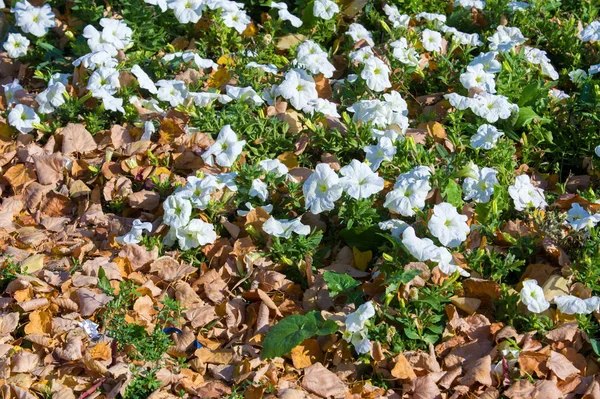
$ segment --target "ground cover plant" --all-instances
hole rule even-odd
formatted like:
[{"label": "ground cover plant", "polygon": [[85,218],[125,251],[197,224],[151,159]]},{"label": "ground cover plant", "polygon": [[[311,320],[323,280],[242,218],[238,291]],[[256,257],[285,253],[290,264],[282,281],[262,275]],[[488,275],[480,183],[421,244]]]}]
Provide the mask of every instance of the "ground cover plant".
[{"label": "ground cover plant", "polygon": [[600,3],[596,0],[294,0],[30,0],[0,0],[0,296],[0,393],[5,398],[308,398],[521,399],[600,398]]}]

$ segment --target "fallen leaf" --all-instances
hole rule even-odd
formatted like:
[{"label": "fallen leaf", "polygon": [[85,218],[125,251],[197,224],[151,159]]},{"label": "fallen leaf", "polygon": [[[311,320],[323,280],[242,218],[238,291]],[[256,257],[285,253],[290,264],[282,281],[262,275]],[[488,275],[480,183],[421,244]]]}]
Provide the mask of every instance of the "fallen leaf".
[{"label": "fallen leaf", "polygon": [[63,136],[62,151],[63,154],[68,155],[74,153],[78,153],[83,154],[88,153],[97,149],[97,145],[91,133],[81,124],[77,124],[69,123],[61,132]]}]

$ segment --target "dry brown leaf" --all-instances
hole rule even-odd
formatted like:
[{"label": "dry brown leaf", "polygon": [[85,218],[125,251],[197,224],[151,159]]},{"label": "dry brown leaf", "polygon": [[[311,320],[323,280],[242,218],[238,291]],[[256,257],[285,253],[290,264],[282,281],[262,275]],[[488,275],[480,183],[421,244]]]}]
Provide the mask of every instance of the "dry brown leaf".
[{"label": "dry brown leaf", "polygon": [[401,352],[395,359],[395,365],[391,371],[391,375],[397,379],[406,380],[411,380],[417,377],[412,367],[404,355]]},{"label": "dry brown leaf", "polygon": [[491,357],[488,355],[478,360],[469,367],[467,368],[466,373],[464,377],[458,379],[459,383],[464,385],[471,386],[477,382],[483,385],[489,386],[492,385],[491,368]]},{"label": "dry brown leaf", "polygon": [[291,355],[292,360],[295,368],[300,369],[308,367],[317,362],[322,362],[324,359],[324,355],[320,348],[317,339],[307,339],[301,344],[297,346],[292,350]]},{"label": "dry brown leaf", "polygon": [[569,359],[562,354],[553,350],[550,354],[550,358],[547,362],[547,366],[560,380],[565,380],[569,377],[580,373],[579,369],[573,365]]},{"label": "dry brown leaf", "polygon": [[49,334],[52,329],[52,314],[48,311],[37,310],[29,314],[29,323],[25,326],[24,330],[26,334]]},{"label": "dry brown leaf", "polygon": [[188,264],[181,264],[171,257],[167,256],[164,256],[159,258],[152,263],[150,267],[150,273],[156,273],[163,280],[169,282],[177,280],[184,276],[188,274],[194,273],[198,269]]},{"label": "dry brown leaf", "polygon": [[21,350],[11,357],[12,371],[14,373],[28,373],[33,371],[37,367],[40,360],[38,356],[35,354],[25,350]]},{"label": "dry brown leaf", "polygon": [[93,151],[97,149],[97,145],[91,133],[81,124],[77,124],[69,123],[61,132],[63,136],[62,151],[63,154],[68,155],[74,153],[84,154]]},{"label": "dry brown leaf", "polygon": [[11,186],[16,194],[20,194],[25,187],[36,179],[35,171],[31,168],[27,167],[23,164],[17,164],[8,169],[4,174],[4,178],[8,181]]},{"label": "dry brown leaf", "polygon": [[324,398],[329,397],[335,397],[344,396],[347,391],[345,384],[340,379],[338,376],[326,368],[319,362],[317,362],[304,370],[304,377],[301,384],[302,388],[314,394]]},{"label": "dry brown leaf", "polygon": [[48,155],[44,154],[38,155],[33,157],[37,176],[39,183],[44,185],[55,184],[59,182],[63,175],[64,163],[62,153],[59,152]]}]

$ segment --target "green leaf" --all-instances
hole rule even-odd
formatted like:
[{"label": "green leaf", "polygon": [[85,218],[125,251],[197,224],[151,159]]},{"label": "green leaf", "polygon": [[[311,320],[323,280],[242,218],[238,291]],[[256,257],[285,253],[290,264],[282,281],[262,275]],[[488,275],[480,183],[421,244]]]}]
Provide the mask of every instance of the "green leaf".
[{"label": "green leaf", "polygon": [[396,272],[386,280],[386,284],[392,283],[396,283],[407,284],[413,280],[417,276],[422,274],[421,270],[416,269],[413,269],[400,272]]},{"label": "green leaf", "polygon": [[341,274],[333,272],[325,272],[323,277],[329,289],[330,297],[334,297],[342,293],[347,293],[360,285],[360,282],[356,280],[350,276],[346,274]]},{"label": "green leaf", "polygon": [[98,273],[98,288],[99,288],[106,294],[110,295],[114,295],[113,289],[110,283],[110,281],[107,277],[105,272],[103,268],[100,267]]},{"label": "green leaf", "polygon": [[590,341],[593,351],[596,355],[598,357],[600,357],[600,341],[595,339],[590,339]]},{"label": "green leaf", "polygon": [[357,227],[350,229],[345,229],[340,232],[341,237],[345,240],[348,246],[357,248],[359,251],[363,252],[375,249],[380,246],[385,239],[380,234],[376,234],[382,232],[376,224],[371,226],[361,227]]},{"label": "green leaf", "polygon": [[518,129],[530,123],[535,120],[539,121],[539,123],[543,123],[550,122],[550,120],[546,118],[543,118],[536,113],[531,107],[524,107],[520,108],[518,116],[515,125]]},{"label": "green leaf", "polygon": [[446,186],[443,192],[443,196],[446,200],[446,201],[450,203],[456,207],[462,207],[463,203],[462,196],[462,189],[460,185],[451,179]]},{"label": "green leaf", "polygon": [[411,327],[406,327],[405,329],[404,327],[404,332],[409,339],[418,340],[422,339],[421,338],[415,330]]},{"label": "green leaf", "polygon": [[539,98],[539,87],[538,82],[535,82],[526,86],[522,91],[518,103],[519,107],[524,107],[531,104],[535,102],[535,100]]},{"label": "green leaf", "polygon": [[336,333],[339,329],[338,325],[332,320],[327,320],[323,322],[323,323],[319,328],[318,332],[317,330],[317,335],[321,336],[328,335]]},{"label": "green leaf", "polygon": [[295,314],[287,317],[280,321],[270,329],[263,343],[262,358],[267,359],[282,356],[291,352],[293,348],[300,344],[305,340],[317,334],[319,328],[316,322],[316,317]]}]

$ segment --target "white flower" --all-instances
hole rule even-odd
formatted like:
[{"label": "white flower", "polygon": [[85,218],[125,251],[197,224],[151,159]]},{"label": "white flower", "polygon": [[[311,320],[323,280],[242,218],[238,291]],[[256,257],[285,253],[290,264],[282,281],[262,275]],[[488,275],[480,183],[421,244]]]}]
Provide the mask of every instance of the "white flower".
[{"label": "white flower", "polygon": [[356,23],[352,23],[349,27],[348,31],[345,33],[353,39],[354,43],[357,43],[362,40],[365,40],[368,45],[372,47],[374,43],[371,32],[368,31],[365,27],[360,24]]},{"label": "white flower", "polygon": [[169,8],[173,10],[178,21],[183,24],[191,23],[195,23],[199,21],[202,16],[202,13],[205,8],[205,0],[167,0]]},{"label": "white flower", "polygon": [[402,38],[389,44],[393,49],[393,56],[402,63],[411,66],[418,66],[420,61],[420,56],[416,50],[408,45],[406,38]]},{"label": "white flower", "polygon": [[120,88],[119,73],[115,68],[101,67],[93,72],[88,81],[87,89],[93,93],[94,97],[98,98],[101,94],[101,92],[105,92],[111,94],[111,95],[116,93],[118,88]]},{"label": "white flower", "polygon": [[420,21],[421,19],[425,19],[429,21],[438,21],[442,23],[446,23],[446,16],[442,14],[433,13],[421,12],[415,16],[416,19]]},{"label": "white flower", "polygon": [[151,94],[158,94],[158,89],[154,83],[147,74],[140,66],[136,64],[131,69],[132,74],[138,79],[139,86],[144,89],[148,90]]},{"label": "white flower", "polygon": [[456,93],[444,94],[444,98],[448,99],[448,100],[452,106],[459,110],[465,110],[472,107],[474,103],[473,99],[468,97],[462,96]]},{"label": "white flower", "polygon": [[545,208],[547,204],[545,201],[543,190],[532,185],[529,175],[521,175],[516,177],[514,185],[509,186],[508,191],[515,204],[515,209],[521,211],[529,207],[538,208]]},{"label": "white flower", "polygon": [[378,141],[379,140],[383,137],[387,137],[388,138],[394,143],[403,135],[392,129],[381,130],[373,128],[371,129],[372,137],[373,139]]},{"label": "white flower", "polygon": [[282,163],[279,159],[268,159],[259,162],[259,166],[260,166],[262,170],[268,173],[273,173],[277,177],[283,176],[288,173],[288,169],[286,165]]},{"label": "white flower", "polygon": [[147,222],[142,222],[137,218],[133,223],[131,230],[126,234],[115,239],[116,242],[122,245],[127,244],[137,244],[141,241],[144,231],[151,232],[153,227],[151,223]]},{"label": "white flower", "polygon": [[587,299],[582,299],[578,297],[570,295],[559,295],[552,298],[557,305],[558,310],[562,313],[571,315],[574,314],[590,314],[594,312],[599,310],[600,304],[600,298],[596,296],[591,297]]},{"label": "white flower", "polygon": [[324,51],[314,42],[310,40],[306,40],[297,47],[297,53],[296,64],[308,70],[313,74],[317,74],[321,73],[326,77],[330,79],[335,71],[335,67],[328,60],[328,54]]},{"label": "white flower", "polygon": [[383,221],[378,223],[378,227],[382,230],[390,230],[390,234],[395,237],[399,237],[409,226],[406,222],[398,219],[389,219],[391,220]]},{"label": "white flower", "polygon": [[484,9],[486,4],[485,0],[455,0],[454,4],[455,8],[456,6],[460,6],[464,8],[470,9],[473,7],[479,10],[483,10]]},{"label": "white flower", "polygon": [[494,148],[499,138],[505,134],[492,125],[486,124],[482,124],[478,129],[476,134],[471,137],[471,146],[476,149],[481,148],[487,150]]},{"label": "white flower", "polygon": [[331,210],[335,207],[334,202],[338,200],[342,195],[343,189],[339,182],[339,177],[328,164],[322,163],[316,166],[315,170],[303,184],[303,192],[305,199],[305,208],[314,214],[318,214],[322,212]]},{"label": "white flower", "polygon": [[359,307],[355,312],[351,313],[346,316],[345,323],[346,331],[354,333],[363,330],[367,321],[375,315],[375,309],[371,301],[369,301],[359,306]]},{"label": "white flower", "polygon": [[315,0],[313,8],[313,15],[316,17],[321,18],[325,20],[330,20],[333,16],[339,12],[339,6],[332,0]]},{"label": "white flower", "polygon": [[375,127],[380,128],[386,128],[390,125],[395,124],[404,132],[408,127],[408,110],[407,105],[400,94],[396,91],[392,91],[383,95],[385,101],[377,100],[362,100],[347,108],[348,111],[354,113],[353,120],[356,122],[360,121],[365,122],[372,122]]},{"label": "white flower", "polygon": [[114,68],[118,65],[118,61],[108,52],[103,50],[89,53],[77,59],[71,63],[75,66],[83,65],[86,69],[94,70],[100,67],[105,67]]},{"label": "white flower", "polygon": [[578,231],[587,228],[591,228],[595,226],[600,220],[600,215],[598,214],[591,215],[582,207],[577,203],[573,203],[571,209],[567,213],[567,218],[566,222],[575,230]]},{"label": "white flower", "polygon": [[30,41],[24,36],[18,33],[9,33],[7,38],[4,44],[3,43],[3,47],[7,52],[8,56],[13,59],[18,58],[27,54],[28,48]]},{"label": "white flower", "polygon": [[169,102],[172,107],[176,107],[184,102],[188,95],[188,88],[185,82],[177,80],[159,80],[156,84],[159,88],[157,94],[158,99],[162,101]]},{"label": "white flower", "polygon": [[235,29],[240,34],[244,32],[248,25],[252,22],[250,18],[244,10],[237,9],[235,10],[223,12],[222,16],[223,22],[225,26]]},{"label": "white flower", "polygon": [[20,132],[24,134],[31,132],[34,128],[34,124],[40,124],[40,119],[33,109],[25,105],[17,104],[10,112],[8,116],[8,123]]},{"label": "white flower", "polygon": [[102,99],[102,104],[105,109],[110,111],[117,112],[125,113],[123,106],[123,98],[118,98],[105,91],[101,91],[96,93],[95,97],[101,99]]},{"label": "white flower", "polygon": [[391,6],[387,3],[383,8],[383,10],[392,24],[393,28],[407,28],[410,21],[410,16],[403,14],[401,14],[396,6]]},{"label": "white flower", "polygon": [[265,72],[270,73],[274,73],[274,74],[278,73],[278,68],[273,64],[267,64],[269,65],[264,64],[260,64],[253,61],[246,64],[246,68],[257,68],[262,70]]},{"label": "white flower", "polygon": [[249,103],[255,105],[260,105],[264,103],[263,99],[258,95],[252,87],[246,87],[242,88],[234,86],[226,85],[226,92],[228,96],[237,101]]},{"label": "white flower", "polygon": [[218,93],[208,92],[200,92],[196,93],[192,92],[188,92],[188,97],[192,99],[195,105],[201,108],[207,107],[213,103],[216,100],[223,104],[230,102],[232,100],[229,96]]},{"label": "white flower", "polygon": [[42,37],[48,32],[49,28],[56,26],[55,21],[55,14],[53,13],[49,4],[45,4],[41,7],[35,7],[25,0],[16,3],[14,9],[10,9],[15,16],[15,23],[23,32],[31,34],[37,37]]},{"label": "white flower", "polygon": [[318,99],[313,99],[309,101],[307,105],[303,109],[303,111],[312,115],[316,112],[322,113],[323,115],[337,118],[341,117],[337,110],[337,105],[334,103],[328,100],[320,98],[316,98]]},{"label": "white flower", "polygon": [[144,0],[145,2],[146,3],[152,5],[158,5],[163,13],[164,12],[167,10],[167,0]]},{"label": "white flower", "polygon": [[490,93],[495,93],[495,76],[491,73],[485,71],[484,65],[480,64],[476,64],[475,66],[468,66],[466,71],[460,75],[460,82],[466,89],[477,88],[484,90]]},{"label": "white flower", "polygon": [[497,30],[492,36],[487,39],[490,43],[489,48],[492,50],[502,52],[508,52],[514,47],[523,43],[527,40],[522,34],[519,28],[513,27],[507,27],[503,25],[498,25]]},{"label": "white flower", "polygon": [[599,41],[600,39],[600,21],[597,20],[592,22],[583,29],[580,34],[580,37],[583,42],[592,41]]},{"label": "white flower", "polygon": [[493,73],[497,73],[501,72],[502,68],[502,64],[495,59],[498,54],[496,51],[491,51],[486,53],[481,53],[472,60],[469,64],[469,66],[474,66],[479,64],[483,65],[486,72]]},{"label": "white flower", "polygon": [[372,57],[364,63],[364,67],[361,73],[361,77],[365,80],[368,87],[375,92],[380,92],[392,86],[389,77],[390,69],[383,61],[376,57]]},{"label": "white flower", "polygon": [[442,48],[442,37],[440,33],[429,29],[425,29],[422,33],[422,40],[423,48],[427,51],[431,52],[435,51],[436,52],[440,52]]},{"label": "white flower", "polygon": [[483,92],[475,95],[471,104],[471,109],[476,115],[486,119],[489,123],[493,123],[500,119],[506,119],[510,117],[513,112],[518,112],[519,108],[517,104],[511,104],[505,96],[492,94]]},{"label": "white flower", "polygon": [[544,293],[542,289],[538,284],[536,280],[524,280],[523,283],[523,287],[520,292],[520,296],[522,303],[526,305],[529,311],[535,313],[539,313],[543,312],[549,308],[550,304],[544,297]]},{"label": "white flower", "polygon": [[271,8],[275,8],[278,9],[278,15],[281,20],[285,21],[289,21],[293,26],[297,28],[302,26],[302,20],[289,12],[287,4],[280,2],[271,2]]},{"label": "white flower", "polygon": [[49,85],[48,88],[43,91],[36,96],[36,101],[40,106],[37,111],[46,114],[54,112],[55,108],[58,108],[66,102],[65,94],[67,93],[65,85],[60,82],[56,82],[56,83]]},{"label": "white flower", "polygon": [[[251,211],[255,209],[250,202],[247,202],[243,205],[245,205],[248,210],[249,211],[239,210],[237,212],[238,215],[243,217],[248,215]],[[264,205],[256,207],[264,210],[267,214],[271,213],[273,209],[273,204],[268,204],[270,205]]]},{"label": "white flower", "polygon": [[284,81],[277,88],[276,92],[284,98],[290,101],[291,105],[298,110],[300,110],[307,106],[310,100],[318,98],[318,94],[316,89],[316,85],[313,78],[304,71],[300,69],[293,69],[286,73]]},{"label": "white flower", "polygon": [[452,255],[448,249],[444,247],[437,247],[432,252],[432,254],[429,260],[436,263],[438,267],[444,274],[449,275],[453,275],[457,270],[461,276],[465,277],[469,277],[471,273],[469,273],[456,264]]},{"label": "white flower", "polygon": [[555,99],[561,101],[570,98],[570,96],[563,91],[562,90],[554,89],[550,89],[549,91],[549,95]]},{"label": "white flower", "polygon": [[206,150],[201,156],[205,163],[213,167],[215,161],[217,165],[224,167],[231,167],[241,153],[246,141],[244,140],[238,140],[236,134],[232,129],[230,125],[225,125],[220,131],[216,141],[209,147]]},{"label": "white flower", "polygon": [[262,202],[266,201],[269,195],[267,184],[262,181],[259,179],[254,179],[252,182],[251,187],[249,191],[249,196],[252,197],[258,197]]},{"label": "white flower", "polygon": [[373,145],[365,147],[364,150],[366,154],[366,158],[369,164],[372,171],[376,171],[380,166],[383,161],[389,161],[393,160],[397,150],[390,139],[387,137],[381,137],[377,145]]},{"label": "white flower", "polygon": [[600,156],[600,145],[596,147],[595,149],[595,153],[599,158]]},{"label": "white flower", "polygon": [[283,238],[290,238],[294,232],[299,235],[306,235],[310,233],[310,226],[304,224],[300,222],[301,217],[289,220],[277,220],[271,216],[263,225],[263,229],[267,234],[278,237]]},{"label": "white flower", "polygon": [[404,231],[402,235],[402,243],[406,248],[411,255],[419,261],[427,261],[433,256],[435,252],[438,247],[434,244],[432,240],[428,238],[422,238],[417,237],[413,227],[409,226]]},{"label": "white flower", "polygon": [[525,3],[527,2],[517,1],[512,1],[507,4],[507,7],[512,11],[524,11],[532,6],[530,5],[532,4]]},{"label": "white flower", "polygon": [[21,90],[24,90],[17,79],[14,79],[12,82],[4,85],[2,85],[4,94],[7,104],[7,105],[16,104],[17,104],[17,99],[16,101],[14,97],[17,92]]},{"label": "white flower", "polygon": [[431,187],[427,179],[410,180],[408,179],[399,179],[396,183],[394,189],[387,194],[383,206],[389,209],[404,216],[411,216],[415,215],[415,208],[421,210],[425,207],[425,202]]},{"label": "white flower", "polygon": [[584,70],[580,69],[576,69],[576,70],[571,71],[568,75],[573,83],[577,84],[582,82],[586,79],[588,75],[587,74]]},{"label": "white flower", "polygon": [[192,204],[189,199],[176,193],[171,195],[164,201],[163,206],[164,213],[163,218],[164,223],[173,228],[180,228],[186,226],[190,221],[192,210]]},{"label": "white flower", "polygon": [[175,234],[177,238],[179,246],[182,250],[187,250],[214,243],[217,238],[216,232],[214,230],[214,226],[199,219],[194,219],[190,221],[188,225],[184,227],[176,228]]},{"label": "white flower", "polygon": [[472,166],[472,170],[477,178],[467,177],[464,181],[462,186],[465,197],[465,201],[472,200],[481,203],[486,203],[490,201],[491,196],[494,192],[494,185],[498,184],[497,171],[491,168],[484,167],[480,171],[479,167],[473,164]]},{"label": "white flower", "polygon": [[340,180],[340,184],[346,193],[351,197],[358,200],[367,198],[383,190],[384,186],[384,179],[371,170],[371,168],[366,164],[354,159],[350,164],[345,166],[340,169],[340,173],[342,177]]},{"label": "white flower", "polygon": [[461,32],[454,28],[450,28],[446,27],[445,31],[443,32],[452,34],[452,40],[457,43],[466,46],[480,46],[484,43],[479,40],[479,35],[476,33],[469,34],[467,33]]},{"label": "white flower", "polygon": [[187,198],[195,208],[202,210],[207,208],[211,198],[210,195],[219,187],[216,177],[211,175],[207,175],[203,179],[195,176],[189,176],[186,184],[181,191],[177,192],[177,195],[183,198]]},{"label": "white flower", "polygon": [[455,207],[451,204],[444,202],[434,206],[432,215],[428,223],[428,227],[432,235],[437,238],[443,246],[454,247],[458,247],[462,242],[466,240],[467,236],[470,231],[467,221],[468,217],[458,213]]}]

